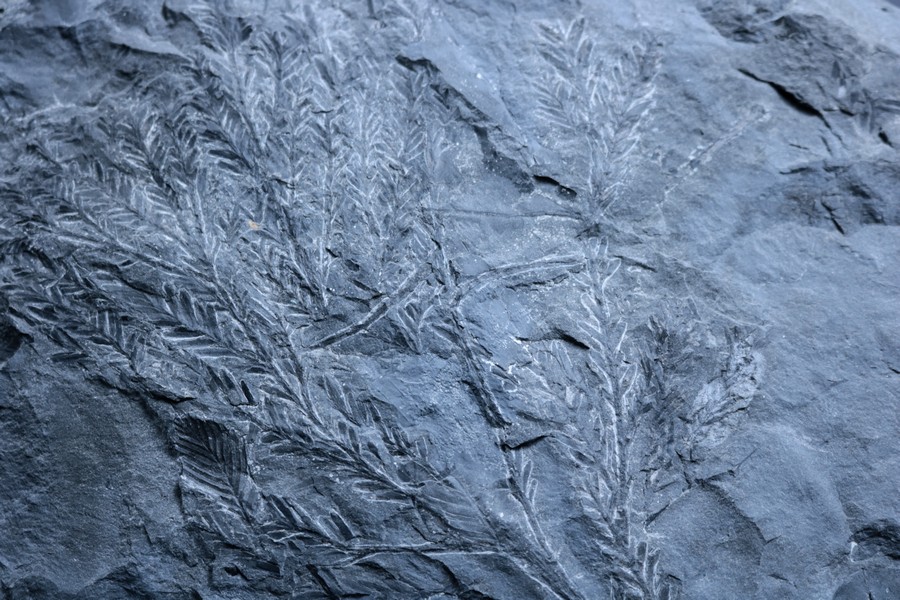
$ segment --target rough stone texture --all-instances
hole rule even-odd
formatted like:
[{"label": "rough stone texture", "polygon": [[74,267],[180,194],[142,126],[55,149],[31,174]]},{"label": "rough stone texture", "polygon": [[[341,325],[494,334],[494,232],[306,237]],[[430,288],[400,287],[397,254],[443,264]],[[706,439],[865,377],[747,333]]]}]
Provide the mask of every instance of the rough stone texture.
[{"label": "rough stone texture", "polygon": [[3,599],[145,598],[780,599],[900,599],[900,315],[900,8],[884,0],[698,0],[694,2],[410,1],[256,2],[13,0],[0,7],[0,590]]}]

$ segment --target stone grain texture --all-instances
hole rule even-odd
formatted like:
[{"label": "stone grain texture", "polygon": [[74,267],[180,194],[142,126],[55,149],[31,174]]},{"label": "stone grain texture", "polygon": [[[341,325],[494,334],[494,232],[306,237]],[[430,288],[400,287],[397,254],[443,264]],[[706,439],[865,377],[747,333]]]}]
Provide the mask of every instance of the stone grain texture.
[{"label": "stone grain texture", "polygon": [[187,0],[7,0],[0,13],[0,599],[467,599],[639,600],[770,599],[897,600],[900,591],[900,7],[886,0],[506,1],[349,0],[194,2]]}]

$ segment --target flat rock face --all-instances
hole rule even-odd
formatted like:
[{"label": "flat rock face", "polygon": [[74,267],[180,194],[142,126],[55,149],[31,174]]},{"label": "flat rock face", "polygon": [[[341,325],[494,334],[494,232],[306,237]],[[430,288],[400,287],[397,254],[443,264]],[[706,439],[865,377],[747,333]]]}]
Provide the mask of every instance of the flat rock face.
[{"label": "flat rock face", "polygon": [[900,8],[886,0],[517,2],[360,0],[236,2],[13,0],[0,8],[0,593],[3,599],[185,598],[584,599],[779,599],[890,600],[900,596]]}]

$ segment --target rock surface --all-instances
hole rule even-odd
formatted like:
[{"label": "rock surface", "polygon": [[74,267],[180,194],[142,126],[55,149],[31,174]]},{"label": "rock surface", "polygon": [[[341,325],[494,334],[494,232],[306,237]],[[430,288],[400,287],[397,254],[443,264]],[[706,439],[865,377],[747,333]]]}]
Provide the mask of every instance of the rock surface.
[{"label": "rock surface", "polygon": [[900,7],[886,0],[598,1],[367,0],[234,2],[13,0],[0,8],[0,575],[3,599],[147,598],[778,599],[891,600],[900,596]]}]

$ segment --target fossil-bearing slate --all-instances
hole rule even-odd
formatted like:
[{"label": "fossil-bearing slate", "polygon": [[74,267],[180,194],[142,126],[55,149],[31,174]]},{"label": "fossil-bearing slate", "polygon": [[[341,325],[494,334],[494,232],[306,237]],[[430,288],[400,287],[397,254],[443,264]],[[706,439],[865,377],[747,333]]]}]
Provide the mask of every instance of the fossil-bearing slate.
[{"label": "fossil-bearing slate", "polygon": [[0,597],[6,599],[630,599],[900,599],[900,8],[886,0],[563,1],[247,0],[219,4],[173,0],[10,0],[0,10]]}]

